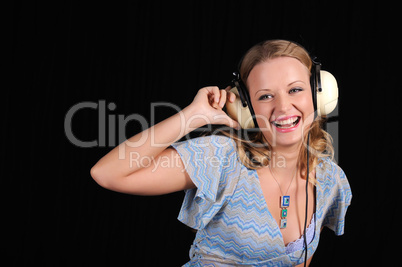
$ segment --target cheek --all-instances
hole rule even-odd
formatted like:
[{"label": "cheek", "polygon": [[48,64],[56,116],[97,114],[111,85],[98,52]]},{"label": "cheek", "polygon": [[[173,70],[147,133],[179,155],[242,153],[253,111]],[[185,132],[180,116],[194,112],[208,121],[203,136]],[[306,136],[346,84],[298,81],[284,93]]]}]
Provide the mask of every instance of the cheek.
[{"label": "cheek", "polygon": [[264,129],[269,127],[270,125],[269,121],[269,117],[272,112],[272,107],[271,107],[268,105],[262,105],[254,104],[253,107],[257,121],[259,128]]},{"label": "cheek", "polygon": [[310,93],[307,98],[307,96],[302,98],[298,103],[299,103],[298,108],[301,111],[303,115],[303,119],[305,123],[305,124],[309,125],[314,121],[315,113],[313,102],[311,95]]}]

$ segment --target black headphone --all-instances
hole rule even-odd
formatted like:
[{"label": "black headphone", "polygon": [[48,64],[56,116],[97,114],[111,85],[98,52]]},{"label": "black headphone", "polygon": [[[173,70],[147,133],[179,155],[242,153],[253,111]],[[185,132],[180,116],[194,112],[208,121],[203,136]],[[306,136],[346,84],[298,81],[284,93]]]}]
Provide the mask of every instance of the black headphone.
[{"label": "black headphone", "polygon": [[[321,70],[321,63],[316,58],[312,58],[312,63],[311,76],[310,81],[314,106],[314,110],[317,111],[318,116],[326,116],[334,110],[337,104],[338,96],[338,86],[335,77],[329,72]],[[236,95],[236,99],[234,103],[226,102],[226,108],[227,112],[230,117],[238,122],[243,129],[258,128],[256,117],[253,109],[248,91],[240,76],[239,71],[233,73],[234,77],[232,81],[232,88],[230,91]],[[241,65],[242,59],[239,64],[239,67]]]}]

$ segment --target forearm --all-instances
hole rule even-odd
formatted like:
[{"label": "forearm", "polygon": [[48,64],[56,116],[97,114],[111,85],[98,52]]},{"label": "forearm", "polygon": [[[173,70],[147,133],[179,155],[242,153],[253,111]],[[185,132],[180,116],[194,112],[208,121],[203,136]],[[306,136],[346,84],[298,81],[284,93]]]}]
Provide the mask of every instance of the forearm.
[{"label": "forearm", "polygon": [[91,170],[91,174],[95,180],[106,179],[112,179],[116,177],[125,177],[143,167],[138,164],[132,164],[133,157],[144,165],[150,164],[149,160],[152,160],[173,143],[195,129],[201,127],[208,122],[200,117],[192,106],[188,106],[187,108],[159,123],[130,138],[115,148],[102,158]]},{"label": "forearm", "polygon": [[[239,127],[238,123],[230,118],[221,110],[227,99],[227,92],[216,87],[206,87],[199,90],[192,103],[187,107],[177,114],[134,136],[124,142],[115,148],[101,159],[91,170],[91,175],[101,186],[117,191],[146,194],[150,193],[152,188],[160,185],[162,179],[166,179],[170,184],[170,191],[178,190],[183,188],[187,188],[191,183],[186,175],[182,176],[183,172],[182,167],[169,169],[170,171],[159,169],[155,164],[160,158],[159,157],[166,148],[176,141],[195,129],[203,126],[207,124],[224,124],[231,127]],[[236,96],[232,93],[229,93],[229,101],[234,102]],[[167,159],[171,164],[175,159]],[[149,167],[153,165],[155,165],[150,172]]]}]

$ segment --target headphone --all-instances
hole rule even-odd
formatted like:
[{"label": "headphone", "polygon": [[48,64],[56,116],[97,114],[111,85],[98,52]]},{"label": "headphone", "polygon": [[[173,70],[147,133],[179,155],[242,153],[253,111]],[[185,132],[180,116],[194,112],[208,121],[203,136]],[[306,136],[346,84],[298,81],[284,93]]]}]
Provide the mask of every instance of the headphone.
[{"label": "headphone", "polygon": [[[314,57],[312,61],[311,79],[310,81],[314,107],[314,110],[317,111],[318,116],[326,116],[335,109],[338,101],[338,89],[337,82],[334,76],[330,73],[321,69],[321,63]],[[230,91],[236,95],[236,99],[233,103],[227,102],[226,107],[227,112],[230,117],[238,122],[243,129],[258,128],[256,117],[252,106],[248,90],[242,80],[238,71],[237,71],[232,74],[236,77],[232,80],[232,88]],[[239,65],[240,67],[241,61]]]}]

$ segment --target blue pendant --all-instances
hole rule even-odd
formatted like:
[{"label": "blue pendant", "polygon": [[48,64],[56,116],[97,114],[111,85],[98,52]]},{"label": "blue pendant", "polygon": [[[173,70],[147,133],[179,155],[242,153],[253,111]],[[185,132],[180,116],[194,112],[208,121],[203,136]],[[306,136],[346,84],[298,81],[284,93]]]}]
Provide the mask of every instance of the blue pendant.
[{"label": "blue pendant", "polygon": [[287,217],[287,210],[285,207],[283,210],[282,208],[281,214],[281,218],[284,219]]},{"label": "blue pendant", "polygon": [[281,208],[285,208],[289,207],[290,201],[290,196],[281,196]]},{"label": "blue pendant", "polygon": [[280,200],[282,211],[281,210],[281,215],[280,228],[283,229],[287,227],[287,208],[289,207],[290,203],[290,196],[281,196]]},{"label": "blue pendant", "polygon": [[286,228],[287,224],[287,219],[281,219],[280,222],[280,228],[282,229]]}]

